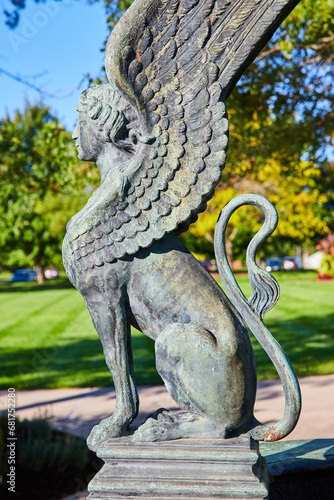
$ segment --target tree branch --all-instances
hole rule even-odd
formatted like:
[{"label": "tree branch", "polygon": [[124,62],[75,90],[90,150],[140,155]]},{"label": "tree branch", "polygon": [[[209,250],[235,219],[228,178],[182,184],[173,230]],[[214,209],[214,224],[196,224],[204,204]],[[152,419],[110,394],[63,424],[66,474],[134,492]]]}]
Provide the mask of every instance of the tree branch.
[{"label": "tree branch", "polygon": [[63,96],[58,96],[56,95],[43,90],[43,89],[24,79],[18,75],[15,75],[0,67],[0,75],[1,73],[10,78],[34,90],[40,94],[50,98],[59,99],[63,99],[71,96],[74,92],[74,90],[73,90],[69,93]]}]

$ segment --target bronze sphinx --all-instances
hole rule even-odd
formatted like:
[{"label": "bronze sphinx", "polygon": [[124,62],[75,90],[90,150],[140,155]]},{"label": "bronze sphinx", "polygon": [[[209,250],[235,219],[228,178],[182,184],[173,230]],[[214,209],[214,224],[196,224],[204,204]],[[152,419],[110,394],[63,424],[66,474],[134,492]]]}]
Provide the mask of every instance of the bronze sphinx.
[{"label": "bronze sphinx", "polygon": [[[156,341],[156,366],[171,395],[184,411],[179,413],[159,412],[136,430],[132,439],[142,441],[171,439],[194,436],[226,437],[248,432],[256,439],[273,440],[283,437],[292,430],[298,418],[300,406],[299,386],[286,356],[262,323],[262,315],[274,305],[278,297],[278,287],[272,277],[255,265],[255,252],[262,238],[258,235],[250,246],[248,261],[253,294],[248,302],[235,285],[224,255],[221,227],[216,236],[216,249],[223,282],[227,286],[231,301],[176,236],[185,230],[210,199],[224,167],[228,143],[228,124],[225,101],[243,71],[255,57],[276,28],[297,2],[293,0],[158,0],[154,1],[136,0],[117,25],[108,39],[105,62],[109,83],[93,87],[82,94],[78,105],[79,121],[74,134],[81,160],[96,161],[101,175],[101,183],[84,208],[69,221],[63,247],[64,265],[70,280],[83,296],[102,343],[107,364],[114,381],[116,393],[116,411],[92,430],[88,443],[93,450],[108,438],[128,434],[138,411],[138,399],[133,373],[130,326],[135,327]],[[253,415],[256,386],[256,372],[253,352],[243,320],[247,323],[271,357],[281,377],[286,395],[286,411],[280,423],[269,428],[258,423]],[[275,226],[275,216],[268,204],[256,197],[249,197],[234,204],[252,203],[264,208],[271,232]],[[220,227],[226,224],[226,217],[221,216]]]}]

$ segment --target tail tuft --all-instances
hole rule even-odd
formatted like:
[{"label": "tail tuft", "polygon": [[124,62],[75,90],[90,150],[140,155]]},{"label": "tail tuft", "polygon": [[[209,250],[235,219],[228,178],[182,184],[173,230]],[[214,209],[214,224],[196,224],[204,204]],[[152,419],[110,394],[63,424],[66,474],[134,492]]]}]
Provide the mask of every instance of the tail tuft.
[{"label": "tail tuft", "polygon": [[252,269],[248,263],[249,279],[252,289],[252,294],[248,301],[253,311],[259,315],[262,320],[265,313],[272,309],[279,299],[280,291],[278,283],[273,276],[269,273],[256,266],[256,270]]}]

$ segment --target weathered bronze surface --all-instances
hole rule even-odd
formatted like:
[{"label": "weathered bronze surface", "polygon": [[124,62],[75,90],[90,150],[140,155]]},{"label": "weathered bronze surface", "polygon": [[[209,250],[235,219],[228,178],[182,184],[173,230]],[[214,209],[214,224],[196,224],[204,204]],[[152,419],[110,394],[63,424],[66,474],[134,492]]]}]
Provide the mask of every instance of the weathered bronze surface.
[{"label": "weathered bronze surface", "polygon": [[[184,409],[183,413],[161,412],[154,415],[134,432],[132,440],[138,442],[194,437],[229,437],[249,432],[256,440],[276,440],[288,434],[297,422],[300,409],[300,395],[297,380],[286,356],[263,324],[262,317],[278,300],[278,287],[274,279],[255,265],[255,252],[262,239],[274,229],[276,215],[269,203],[259,197],[251,196],[232,202],[221,216],[216,235],[217,259],[222,279],[230,297],[230,301],[215,282],[177,238],[205,206],[219,180],[224,166],[228,140],[228,124],[225,101],[240,76],[298,0],[136,0],[116,26],[109,38],[106,50],[105,63],[109,83],[83,91],[77,107],[80,119],[74,133],[80,158],[87,161],[96,161],[101,174],[101,183],[84,208],[69,221],[63,247],[64,264],[70,280],[83,296],[103,346],[106,361],[114,380],[117,401],[115,413],[94,428],[88,440],[90,448],[96,450],[107,440],[132,433],[130,425],[138,413],[138,399],[133,372],[130,324],[156,341],[156,366],[174,400]],[[237,286],[227,263],[222,242],[224,229],[231,211],[245,203],[257,204],[266,212],[267,223],[249,246],[248,259],[253,295],[248,301]],[[270,356],[280,375],[286,395],[286,409],[281,422],[269,428],[256,421],[253,412],[256,389],[256,371],[252,348],[243,320],[248,325]]]},{"label": "weathered bronze surface", "polygon": [[334,439],[313,439],[293,441],[288,440],[272,443],[261,443],[260,448],[261,454],[266,458],[269,478],[269,500],[332,500],[334,497]]},{"label": "weathered bronze surface", "polygon": [[218,498],[227,499],[248,499],[259,500],[267,497],[267,485],[261,481],[266,474],[265,461],[258,455],[258,443],[246,436],[234,439],[184,439],[154,443],[134,443],[125,437],[116,439],[100,447],[98,454],[106,463],[89,485],[89,500],[98,499],[113,500],[119,498],[150,500],[175,498],[192,500]]}]

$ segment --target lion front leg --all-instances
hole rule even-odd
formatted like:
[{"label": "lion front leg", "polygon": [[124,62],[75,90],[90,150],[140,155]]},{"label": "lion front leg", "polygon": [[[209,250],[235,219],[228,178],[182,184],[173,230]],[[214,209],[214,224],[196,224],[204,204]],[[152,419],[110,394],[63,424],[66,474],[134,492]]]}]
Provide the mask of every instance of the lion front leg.
[{"label": "lion front leg", "polygon": [[104,297],[94,295],[94,301],[85,299],[95,327],[99,335],[103,348],[105,359],[114,381],[116,396],[116,408],[113,415],[103,420],[93,428],[87,440],[89,448],[95,451],[105,441],[109,438],[125,435],[129,432],[129,425],[138,414],[138,397],[133,376],[132,354],[130,336],[130,329],[127,323],[123,304],[120,291],[119,301],[106,301]]}]

